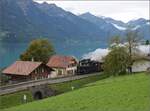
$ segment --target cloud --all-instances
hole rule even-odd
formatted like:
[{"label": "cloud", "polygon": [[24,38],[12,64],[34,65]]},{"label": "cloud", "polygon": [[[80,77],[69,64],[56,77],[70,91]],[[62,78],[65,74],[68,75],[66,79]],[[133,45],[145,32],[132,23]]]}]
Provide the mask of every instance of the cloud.
[{"label": "cloud", "polygon": [[54,3],[58,6],[68,11],[70,11],[75,14],[79,14],[87,12],[90,12],[95,15],[100,16],[112,17],[112,18],[126,22],[130,20],[140,18],[144,18],[149,19],[149,1],[59,1],[41,0],[34,0],[40,3],[42,3],[42,1],[47,1],[49,3]]},{"label": "cloud", "polygon": [[107,49],[103,49],[99,48],[95,50],[95,51],[87,53],[88,54],[84,54],[82,58],[85,59],[89,59],[97,61],[102,61],[103,57],[104,57],[108,54],[109,50]]},{"label": "cloud", "polygon": [[[95,50],[96,51],[90,52],[88,53],[83,55],[82,58],[83,59],[89,59],[97,61],[102,61],[102,60],[109,52],[109,50],[107,49],[103,49],[99,48]],[[138,54],[143,55],[148,55],[149,52],[150,54],[150,46],[145,45],[141,45],[137,47],[139,52],[138,53]]]}]

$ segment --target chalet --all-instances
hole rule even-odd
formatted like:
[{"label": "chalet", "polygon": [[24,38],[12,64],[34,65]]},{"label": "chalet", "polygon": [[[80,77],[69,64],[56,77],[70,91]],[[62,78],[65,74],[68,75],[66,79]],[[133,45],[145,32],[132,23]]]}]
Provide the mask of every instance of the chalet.
[{"label": "chalet", "polygon": [[84,59],[80,61],[79,62],[78,66],[77,70],[78,68],[77,73],[80,74],[86,74],[90,73],[103,71],[102,68],[102,62],[95,61],[90,59]]},{"label": "chalet", "polygon": [[70,56],[55,55],[51,57],[48,62],[47,65],[48,66],[54,69],[55,70],[52,75],[52,77],[65,76],[69,75],[73,75],[76,74],[77,68],[77,63],[78,63],[76,58],[75,58],[71,56]]},{"label": "chalet", "polygon": [[39,79],[51,77],[49,75],[52,73],[50,72],[54,70],[53,69],[47,66],[41,62],[37,62],[25,61],[17,61],[2,71],[3,74],[7,75],[10,79],[11,82],[20,82],[30,80],[35,80]]}]

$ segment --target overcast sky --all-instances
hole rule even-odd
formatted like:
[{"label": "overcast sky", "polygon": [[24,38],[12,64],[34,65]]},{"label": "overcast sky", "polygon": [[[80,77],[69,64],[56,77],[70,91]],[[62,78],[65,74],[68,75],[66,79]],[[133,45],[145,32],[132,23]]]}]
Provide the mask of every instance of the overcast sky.
[{"label": "overcast sky", "polygon": [[149,19],[149,1],[58,1],[42,0],[38,0],[40,3],[44,1],[47,1],[49,3],[54,3],[58,6],[66,10],[78,15],[79,14],[86,13],[84,12],[89,12],[93,14],[98,16],[102,16],[111,17],[117,20],[121,20],[125,22],[126,22],[133,19],[144,18]]}]

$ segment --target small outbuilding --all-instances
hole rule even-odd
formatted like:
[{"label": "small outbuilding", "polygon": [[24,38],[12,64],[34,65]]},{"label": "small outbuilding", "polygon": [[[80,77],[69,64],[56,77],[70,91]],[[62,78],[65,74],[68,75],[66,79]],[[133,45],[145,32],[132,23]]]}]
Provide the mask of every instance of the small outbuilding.
[{"label": "small outbuilding", "polygon": [[148,57],[150,56],[146,57],[135,60],[132,66],[132,72],[140,72],[147,71],[150,67],[150,57]]}]

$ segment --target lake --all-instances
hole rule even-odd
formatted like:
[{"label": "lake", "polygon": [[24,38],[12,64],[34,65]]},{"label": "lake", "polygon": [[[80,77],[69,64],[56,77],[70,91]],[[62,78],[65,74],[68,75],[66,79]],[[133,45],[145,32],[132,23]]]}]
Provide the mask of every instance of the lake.
[{"label": "lake", "polygon": [[[99,48],[103,48],[107,47],[106,43],[102,42],[93,42],[95,43],[91,42],[85,43],[86,42],[81,43],[67,44],[64,45],[64,44],[60,42],[56,44],[54,44],[55,50],[57,54],[67,55],[71,55],[77,57],[78,59],[82,59],[80,58],[85,54],[95,50],[95,49]],[[24,52],[28,45],[27,43],[0,43],[0,68],[6,67],[14,62],[14,61],[19,60],[19,58],[20,54]]]}]

